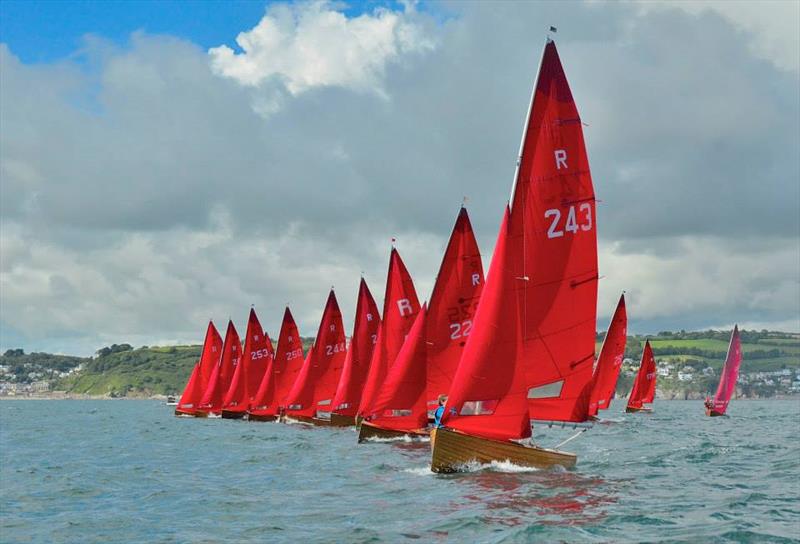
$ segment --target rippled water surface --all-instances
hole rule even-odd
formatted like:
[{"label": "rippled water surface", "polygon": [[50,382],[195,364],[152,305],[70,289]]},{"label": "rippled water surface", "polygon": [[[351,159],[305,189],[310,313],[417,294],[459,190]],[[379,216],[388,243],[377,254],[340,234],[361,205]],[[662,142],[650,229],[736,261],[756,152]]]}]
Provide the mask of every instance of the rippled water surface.
[{"label": "rippled water surface", "polygon": [[[428,472],[429,444],[356,444],[355,431],[268,423],[174,418],[170,407],[154,401],[9,401],[0,403],[0,539],[4,542],[448,542],[631,541],[800,542],[800,401],[742,401],[732,403],[728,418],[706,418],[700,402],[660,402],[652,415],[622,413],[619,402],[606,413],[611,422],[597,425],[564,448],[580,455],[575,470],[527,471],[503,464],[460,475],[438,476]],[[538,443],[551,447],[574,431],[537,427],[535,433]]]}]

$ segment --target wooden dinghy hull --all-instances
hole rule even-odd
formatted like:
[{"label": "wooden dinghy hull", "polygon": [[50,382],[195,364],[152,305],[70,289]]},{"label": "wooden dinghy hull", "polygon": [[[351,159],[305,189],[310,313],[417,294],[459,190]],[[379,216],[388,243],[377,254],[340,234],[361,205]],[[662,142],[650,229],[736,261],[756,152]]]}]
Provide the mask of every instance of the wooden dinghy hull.
[{"label": "wooden dinghy hull", "polygon": [[330,420],[330,425],[336,427],[343,427],[354,426],[356,423],[355,416],[349,416],[333,413],[332,412]]},{"label": "wooden dinghy hull", "polygon": [[222,410],[221,415],[222,419],[242,419],[245,415],[246,411],[240,411]]},{"label": "wooden dinghy hull", "polygon": [[177,407],[174,411],[174,415],[178,417],[201,417],[199,416],[198,416],[196,411],[192,410],[182,410],[178,408]]},{"label": "wooden dinghy hull", "polygon": [[725,414],[706,407],[705,410],[706,415],[710,417],[724,417],[727,415]]},{"label": "wooden dinghy hull", "polygon": [[319,426],[330,426],[331,424],[329,420],[299,415],[286,415],[285,418],[286,420]]},{"label": "wooden dinghy hull", "polygon": [[546,468],[558,465],[568,468],[573,467],[577,461],[577,456],[571,453],[537,447],[525,446],[514,442],[489,439],[469,435],[445,428],[431,430],[432,455],[431,470],[436,473],[451,473],[463,471],[465,466],[474,462],[485,464],[493,462],[509,462],[516,465],[539,468]]},{"label": "wooden dinghy hull", "polygon": [[639,408],[633,407],[628,406],[627,408],[626,406],[626,413],[635,413],[639,412],[652,413],[652,408],[643,407]]},{"label": "wooden dinghy hull", "polygon": [[247,416],[248,421],[268,422],[272,422],[277,421],[278,417],[277,415],[265,414],[255,414],[248,411]]},{"label": "wooden dinghy hull", "polygon": [[402,431],[380,427],[363,420],[359,429],[358,443],[363,443],[371,438],[384,439],[401,439],[405,437],[418,438],[429,436],[429,431],[420,429],[416,431]]}]

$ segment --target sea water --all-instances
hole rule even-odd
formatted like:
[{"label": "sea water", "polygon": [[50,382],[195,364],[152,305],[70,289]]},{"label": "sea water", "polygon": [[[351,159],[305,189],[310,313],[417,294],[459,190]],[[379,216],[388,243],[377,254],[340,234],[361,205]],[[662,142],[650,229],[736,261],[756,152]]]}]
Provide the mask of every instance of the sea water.
[{"label": "sea water", "polygon": [[[170,407],[155,401],[0,401],[0,541],[6,542],[60,543],[157,542],[206,543],[219,542],[609,542],[630,541],[741,542],[800,542],[800,401],[733,401],[727,418],[706,418],[701,401],[656,402],[653,414],[625,414],[619,401],[602,415],[610,421],[596,425],[564,448],[579,455],[575,469],[532,470],[501,462],[456,475],[435,475],[429,472],[430,443],[373,443],[357,445],[354,430],[214,419],[175,418]],[[576,431],[536,426],[535,437],[539,444],[552,447]]]}]

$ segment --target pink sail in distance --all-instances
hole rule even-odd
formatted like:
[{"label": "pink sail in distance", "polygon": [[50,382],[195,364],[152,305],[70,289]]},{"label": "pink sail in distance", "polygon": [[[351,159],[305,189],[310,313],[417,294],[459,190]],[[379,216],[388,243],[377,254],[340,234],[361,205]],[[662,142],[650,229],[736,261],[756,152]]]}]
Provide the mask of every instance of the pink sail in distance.
[{"label": "pink sail in distance", "polygon": [[645,345],[642,356],[640,367],[633,383],[633,387],[628,400],[627,408],[632,409],[641,409],[645,403],[652,403],[654,399],[655,395],[657,374],[655,361],[651,346],[648,339]]},{"label": "pink sail in distance", "polygon": [[738,325],[736,325],[732,333],[725,362],[723,367],[719,384],[713,399],[713,411],[719,414],[725,414],[728,405],[735,391],[737,381],[742,358],[742,353],[740,335],[738,329]]}]

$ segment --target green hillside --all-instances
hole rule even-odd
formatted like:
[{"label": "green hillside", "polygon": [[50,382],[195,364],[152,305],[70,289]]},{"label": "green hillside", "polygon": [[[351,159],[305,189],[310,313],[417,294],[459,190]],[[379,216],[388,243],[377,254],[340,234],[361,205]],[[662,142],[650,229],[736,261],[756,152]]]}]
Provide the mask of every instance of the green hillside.
[{"label": "green hillside", "polygon": [[[51,390],[62,390],[73,394],[106,395],[114,397],[129,396],[176,395],[181,393],[195,364],[200,356],[202,346],[198,345],[187,346],[145,347],[134,349],[124,343],[122,346],[112,346],[98,351],[99,356],[92,359],[86,359],[80,372],[55,381],[51,384]],[[314,339],[303,338],[304,350],[309,348]]]}]

